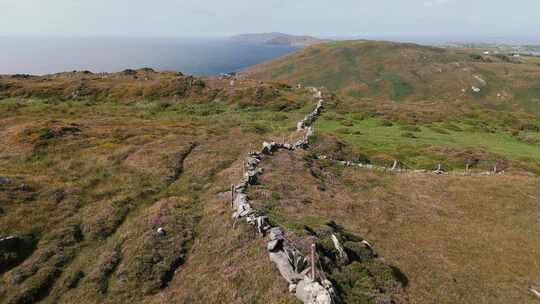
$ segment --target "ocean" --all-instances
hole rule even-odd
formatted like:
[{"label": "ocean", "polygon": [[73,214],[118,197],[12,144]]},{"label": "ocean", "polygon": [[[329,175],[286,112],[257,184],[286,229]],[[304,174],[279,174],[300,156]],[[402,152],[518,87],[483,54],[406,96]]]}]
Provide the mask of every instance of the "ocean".
[{"label": "ocean", "polygon": [[158,70],[179,71],[186,74],[195,75],[213,75],[231,72],[294,52],[299,48],[283,45],[270,45],[259,43],[232,40],[227,38],[46,38],[12,38],[0,37],[0,74],[28,74],[39,75],[76,70],[88,70],[94,72],[115,72],[130,68],[149,67]]}]

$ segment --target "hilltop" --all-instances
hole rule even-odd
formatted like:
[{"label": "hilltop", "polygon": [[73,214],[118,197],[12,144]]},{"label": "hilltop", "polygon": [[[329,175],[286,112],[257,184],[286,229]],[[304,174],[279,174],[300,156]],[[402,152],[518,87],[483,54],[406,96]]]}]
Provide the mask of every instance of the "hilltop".
[{"label": "hilltop", "polygon": [[309,36],[302,36],[285,34],[283,33],[274,32],[272,33],[255,33],[243,34],[232,37],[235,40],[256,42],[269,44],[284,45],[297,46],[302,47],[306,47],[315,44],[328,42],[331,40],[324,39],[320,39],[315,37]]},{"label": "hilltop", "polygon": [[540,59],[533,56],[517,58],[502,54],[485,55],[478,50],[472,50],[455,48],[447,49],[413,44],[375,41],[340,41],[312,46],[287,56],[258,65],[248,69],[245,74],[257,79],[268,79],[284,81],[294,84],[300,83],[305,85],[324,86],[342,96],[356,99],[369,98],[375,100],[389,100],[401,103],[409,101],[429,101],[441,104],[472,103],[477,107],[515,111],[520,110],[540,115],[540,98],[538,77],[540,73]]}]

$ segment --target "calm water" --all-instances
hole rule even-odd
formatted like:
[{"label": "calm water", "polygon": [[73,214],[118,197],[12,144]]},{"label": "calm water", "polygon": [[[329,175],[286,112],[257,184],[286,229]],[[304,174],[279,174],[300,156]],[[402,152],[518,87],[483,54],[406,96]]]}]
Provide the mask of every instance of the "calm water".
[{"label": "calm water", "polygon": [[119,39],[107,38],[33,39],[27,38],[21,39],[0,37],[0,74],[14,74],[18,73],[35,74],[44,74],[75,70],[89,70],[93,72],[114,72],[129,68],[150,67],[159,70],[171,70],[196,75],[211,75],[233,71],[290,53],[298,49],[289,46],[269,45],[235,41],[224,38],[209,39],[159,38],[123,38]]}]

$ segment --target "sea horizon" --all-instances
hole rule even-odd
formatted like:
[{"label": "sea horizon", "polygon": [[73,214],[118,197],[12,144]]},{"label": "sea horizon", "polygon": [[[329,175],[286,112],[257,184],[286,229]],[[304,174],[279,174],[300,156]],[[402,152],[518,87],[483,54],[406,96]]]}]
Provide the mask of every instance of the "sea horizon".
[{"label": "sea horizon", "polygon": [[118,72],[127,69],[134,69],[146,67],[158,70],[170,70],[198,76],[214,75],[232,72],[288,54],[299,48],[286,45],[273,45],[243,41],[237,41],[224,37],[179,38],[169,37],[20,37],[0,37],[0,74],[20,74],[43,75],[76,70],[78,71],[87,70],[95,73],[112,72]]},{"label": "sea horizon", "polygon": [[[76,70],[87,70],[95,73],[112,72],[146,67],[161,71],[166,70],[175,71],[197,76],[208,76],[233,72],[295,52],[301,48],[287,45],[273,45],[256,42],[232,40],[230,36],[200,37],[174,37],[88,36],[71,37],[53,36],[0,36],[0,75],[19,74],[44,75]],[[540,45],[540,38],[532,37],[485,36],[411,36],[403,35],[389,36],[321,36],[321,38],[340,39],[358,39],[383,40],[433,45],[458,42],[463,43],[491,43],[529,45]]]}]

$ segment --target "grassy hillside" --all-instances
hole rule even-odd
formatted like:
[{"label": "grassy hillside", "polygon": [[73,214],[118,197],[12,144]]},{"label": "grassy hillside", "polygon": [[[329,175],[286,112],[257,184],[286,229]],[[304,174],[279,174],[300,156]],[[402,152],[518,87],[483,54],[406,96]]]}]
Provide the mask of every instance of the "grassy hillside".
[{"label": "grassy hillside", "polygon": [[[529,58],[517,59],[503,55],[492,56],[479,54],[472,50],[446,49],[410,44],[370,41],[340,41],[324,44],[319,44],[290,55],[252,67],[245,72],[250,76],[259,79],[271,79],[316,86],[323,86],[345,97],[360,98],[368,98],[375,101],[390,100],[399,103],[410,101],[430,101],[436,103],[469,103],[491,109],[503,110],[508,109],[514,110],[518,109],[540,115],[540,96],[539,85],[540,67],[533,57]],[[473,87],[481,90],[476,92]]]},{"label": "grassy hillside", "polygon": [[[33,77],[24,75],[0,76],[0,238],[18,235],[17,242],[0,244],[0,303],[298,303],[268,258],[266,243],[252,228],[231,219],[229,188],[242,177],[244,156],[265,141],[293,141],[297,122],[315,107],[310,91],[275,82],[218,80],[144,69],[107,75],[79,72]],[[469,119],[455,122],[443,115],[444,104],[436,111],[409,101],[400,103],[408,115],[395,115],[393,101],[384,101],[370,108],[368,99],[358,99],[326,92],[324,114],[316,124],[316,138],[309,150],[302,152],[280,152],[261,165],[264,170],[260,184],[248,190],[255,208],[266,211],[272,222],[289,229],[298,248],[307,248],[306,238],[331,226],[344,234],[346,240],[367,238],[379,256],[367,251],[352,264],[341,267],[328,260],[321,260],[344,303],[374,303],[374,294],[390,294],[394,303],[527,303],[534,300],[527,288],[537,283],[540,270],[534,262],[540,245],[538,221],[539,178],[526,172],[538,172],[540,160],[536,116],[521,112],[499,112],[488,109],[476,109],[459,114]],[[495,161],[507,174],[487,176],[442,176],[363,171],[315,159],[321,153],[335,158],[387,164],[396,159],[412,166],[430,168],[442,161],[449,169],[460,170],[470,160],[474,171],[488,169]],[[320,250],[333,250],[327,243],[316,244]],[[162,226],[166,234],[156,232]]]},{"label": "grassy hillside", "polygon": [[361,236],[374,243],[383,257],[402,271],[401,280],[407,287],[411,303],[536,303],[537,299],[528,290],[529,286],[537,284],[540,269],[535,262],[540,244],[537,206],[540,192],[539,179],[523,176],[481,176],[475,177],[426,175],[417,173],[396,174],[335,165],[324,161],[313,160],[309,154],[301,156],[289,153],[281,153],[265,166],[265,175],[253,195],[259,202],[258,208],[264,208],[275,219],[301,235],[309,235],[311,231],[320,227],[330,218],[339,223],[355,234]]},{"label": "grassy hillside", "polygon": [[[230,231],[231,219],[225,212],[227,205],[219,194],[229,189],[235,174],[224,175],[225,170],[237,167],[242,156],[264,139],[281,138],[312,107],[310,98],[301,91],[293,91],[285,86],[263,85],[248,82],[232,87],[228,83],[210,79],[205,81],[172,74],[139,71],[135,74],[93,75],[81,73],[23,79],[5,76],[0,81],[6,89],[0,93],[11,97],[0,101],[0,177],[0,238],[12,235],[28,238],[29,246],[16,245],[12,248],[1,248],[1,266],[0,303],[111,303],[140,302],[166,289],[173,278],[183,276],[183,265],[193,254],[216,270],[208,278],[203,267],[196,271],[208,285],[214,280],[216,294],[209,292],[197,303],[235,302],[238,298],[237,290],[256,287],[253,291],[240,296],[247,302],[266,302],[270,298],[292,301],[286,292],[270,288],[278,276],[266,259],[259,259],[265,247],[254,246],[236,265],[262,270],[247,280],[239,268],[221,280],[215,280],[216,273],[224,274],[231,260],[212,258],[210,251],[200,255],[196,249],[209,238],[217,242],[215,250],[239,254],[260,241],[256,236],[240,239],[234,237],[241,231]],[[83,85],[87,96],[73,97],[72,87]],[[171,91],[154,88],[173,84],[179,86]],[[160,98],[152,98],[134,92],[147,91]],[[164,227],[167,233],[162,237],[156,233],[157,227]],[[194,296],[198,286],[193,286],[190,292]],[[254,279],[260,286],[251,284]]]},{"label": "grassy hillside", "polygon": [[442,163],[450,169],[464,169],[467,164],[487,169],[498,164],[499,169],[515,166],[529,171],[540,172],[540,67],[535,57],[523,57],[519,59],[502,55],[492,56],[481,55],[472,50],[446,49],[410,44],[370,41],[341,41],[313,46],[288,56],[252,67],[245,72],[248,76],[258,79],[285,81],[292,85],[300,84],[326,87],[337,96],[340,101],[335,107],[317,126],[328,139],[350,147],[355,153],[343,154],[339,157],[367,158],[373,161],[392,163],[395,159],[414,168],[431,169]]}]

